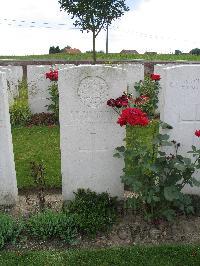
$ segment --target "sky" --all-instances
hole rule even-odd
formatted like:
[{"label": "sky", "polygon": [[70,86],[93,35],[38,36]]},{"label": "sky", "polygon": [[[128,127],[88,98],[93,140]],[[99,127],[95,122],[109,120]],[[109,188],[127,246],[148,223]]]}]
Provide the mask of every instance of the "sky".
[{"label": "sky", "polygon": [[[148,51],[155,51],[161,53],[173,53],[175,49],[181,50],[183,52],[187,52],[196,47],[200,47],[200,35],[198,30],[199,20],[200,0],[127,0],[127,4],[130,8],[130,11],[125,13],[123,17],[113,23],[109,30],[109,52],[119,52],[123,49],[129,49],[136,50],[141,53]],[[60,11],[60,6],[57,0],[8,0],[10,1],[0,0],[0,55],[17,55],[40,54],[47,54],[50,46],[58,46],[62,49],[68,45],[74,48],[77,48],[84,52],[92,49],[92,37],[91,33],[83,33],[74,27],[72,19],[68,16],[66,12]],[[106,32],[102,31],[97,38],[96,43],[96,50],[105,50]]]}]

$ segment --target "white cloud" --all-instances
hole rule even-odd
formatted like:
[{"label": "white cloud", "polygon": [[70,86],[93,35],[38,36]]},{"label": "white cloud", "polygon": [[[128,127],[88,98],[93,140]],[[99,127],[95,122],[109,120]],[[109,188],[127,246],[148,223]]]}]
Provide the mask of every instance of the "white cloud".
[{"label": "white cloud", "polygon": [[[110,30],[110,40],[109,44],[110,52],[118,52],[123,49],[135,49],[141,52],[148,50],[152,50],[164,52],[174,51],[176,49],[187,51],[198,46],[200,39],[197,32],[200,4],[200,0],[190,0],[190,2],[183,0],[141,0],[132,11],[127,12],[119,21],[114,22]],[[78,30],[66,30],[74,27],[71,20],[65,12],[60,12],[59,5],[57,0],[44,0],[40,1],[26,0],[11,0],[6,2],[1,0],[0,17],[0,22],[4,22],[0,26],[1,39],[0,46],[0,54],[11,55],[48,53],[48,48],[52,45],[66,46],[67,44],[80,49],[83,51],[92,49],[92,41],[91,34],[82,33]],[[105,33],[104,31],[97,37],[97,50],[105,50]],[[41,27],[45,21],[50,22],[53,27],[59,23],[66,23],[67,27],[56,29],[46,29]],[[18,27],[16,22],[12,22],[13,26],[6,25],[4,18],[10,19],[9,22],[13,19],[20,20],[27,20],[27,23],[21,23],[24,27]],[[36,21],[39,28],[30,28],[31,21]]]},{"label": "white cloud", "polygon": [[143,0],[137,10],[130,11],[121,21],[118,32],[113,32],[113,38],[115,38],[116,46],[117,49],[125,48],[128,49],[136,49],[140,51],[150,50],[161,51],[174,51],[174,49],[179,49],[187,51],[198,45],[200,38],[197,33],[197,27],[199,18],[200,0],[190,0],[190,2],[185,0]]}]

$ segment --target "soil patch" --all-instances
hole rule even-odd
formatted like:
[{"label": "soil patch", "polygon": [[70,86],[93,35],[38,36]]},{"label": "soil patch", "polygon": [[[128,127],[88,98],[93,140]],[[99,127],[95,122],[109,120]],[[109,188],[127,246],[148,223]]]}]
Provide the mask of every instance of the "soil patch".
[{"label": "soil patch", "polygon": [[[187,216],[179,215],[175,221],[176,222],[170,223],[165,221],[161,221],[157,224],[147,223],[139,215],[135,215],[130,211],[123,212],[120,210],[118,221],[109,232],[103,234],[99,234],[93,239],[89,239],[81,236],[76,244],[70,246],[60,241],[52,240],[54,241],[38,241],[26,238],[20,240],[18,244],[6,246],[6,250],[16,250],[20,251],[33,250],[65,250],[69,248],[99,248],[119,246],[140,245],[177,244],[181,244],[185,243],[190,244],[200,244],[200,216]],[[22,216],[25,218],[29,218],[34,213],[38,212],[39,210],[37,195],[28,193],[20,196],[16,207],[5,207],[1,210],[12,215],[16,218]],[[63,199],[61,193],[49,193],[45,195],[47,207],[59,212],[62,208]],[[125,197],[130,196],[130,192],[125,192]]]}]

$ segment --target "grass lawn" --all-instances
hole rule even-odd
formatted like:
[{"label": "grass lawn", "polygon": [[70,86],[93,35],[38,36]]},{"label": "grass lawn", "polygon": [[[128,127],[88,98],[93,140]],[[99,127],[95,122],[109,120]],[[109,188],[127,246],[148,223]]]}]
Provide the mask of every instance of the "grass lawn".
[{"label": "grass lawn", "polygon": [[62,252],[48,251],[32,252],[24,253],[20,252],[10,253],[6,252],[0,253],[0,265],[5,266],[12,266],[16,265],[20,266],[24,265],[33,266],[31,265],[44,266],[60,266],[64,265],[71,266],[130,266],[134,265],[137,266],[187,266],[200,265],[200,248],[197,246],[181,245],[179,246],[164,246],[142,247],[116,248],[93,250],[75,250]]},{"label": "grass lawn", "polygon": [[[200,56],[188,54],[177,55],[173,54],[158,54],[154,55],[148,54],[140,54],[136,55],[113,53],[108,54],[108,55],[101,53],[97,53],[97,60],[107,60],[109,64],[109,60],[132,60],[137,59],[163,61],[174,61],[179,60],[196,61],[200,61]],[[0,60],[2,59],[29,60],[49,60],[53,59],[58,60],[67,60],[71,61],[82,60],[92,60],[92,53],[85,53],[74,55],[72,55],[64,53],[59,53],[57,54],[33,55],[21,56],[0,56]]]},{"label": "grass lawn", "polygon": [[60,153],[59,142],[59,127],[51,127],[51,128],[43,126],[35,126],[31,128],[25,127],[17,127],[12,129],[13,142],[14,148],[15,161],[17,176],[18,188],[30,188],[34,186],[33,180],[30,175],[30,161],[39,161],[43,160],[46,170],[46,186],[49,188],[54,188],[61,187]]},{"label": "grass lawn", "polygon": [[[43,160],[46,170],[46,184],[47,188],[57,188],[61,187],[61,173],[60,158],[59,137],[60,135],[58,126],[54,127],[38,126],[33,126],[32,128],[24,127],[16,127],[12,129],[13,142],[16,168],[17,176],[18,188],[30,188],[34,187],[33,181],[30,175],[30,167],[29,165],[31,161],[39,161]],[[152,133],[156,125],[152,123],[152,125],[145,128],[134,128],[134,135],[132,131],[128,131],[127,134],[129,141],[134,141],[135,137],[139,138],[148,145],[151,146]]]}]

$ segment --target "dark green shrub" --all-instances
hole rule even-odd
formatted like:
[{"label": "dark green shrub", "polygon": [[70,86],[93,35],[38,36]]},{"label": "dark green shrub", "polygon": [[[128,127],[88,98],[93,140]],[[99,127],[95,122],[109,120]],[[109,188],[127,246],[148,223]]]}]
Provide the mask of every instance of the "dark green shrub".
[{"label": "dark green shrub", "polygon": [[51,46],[49,49],[49,54],[54,54],[62,52],[61,51],[59,47],[60,46],[53,47],[55,46]]},{"label": "dark green shrub", "polygon": [[117,215],[117,202],[116,198],[110,197],[107,193],[103,193],[99,194],[95,192],[89,190],[79,189],[75,195],[75,199],[68,204],[67,209],[68,212],[77,214],[77,224],[78,222],[80,232],[84,234],[92,236],[96,235],[100,231],[105,231],[111,227],[115,223]]},{"label": "dark green shrub", "polygon": [[16,222],[11,216],[4,214],[0,214],[0,249],[4,247],[5,245],[6,244],[10,242],[15,242],[17,238],[20,234],[23,228],[23,223],[21,222]]},{"label": "dark green shrub", "polygon": [[189,52],[189,53],[193,55],[200,55],[200,49],[199,48],[195,48],[193,49]]},{"label": "dark green shrub", "polygon": [[183,53],[179,50],[175,50],[175,55],[179,55]]},{"label": "dark green shrub", "polygon": [[27,228],[29,235],[38,238],[36,239],[41,239],[45,240],[55,238],[59,238],[63,240],[68,243],[72,243],[76,240],[77,236],[77,232],[76,217],[73,215],[71,215],[63,213],[57,213],[50,210],[46,210],[45,212],[34,215],[28,220],[27,224]]}]

